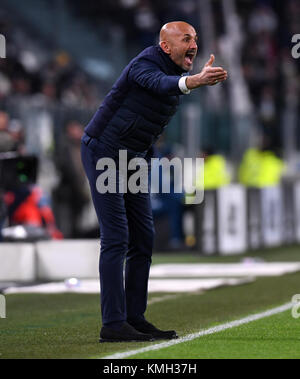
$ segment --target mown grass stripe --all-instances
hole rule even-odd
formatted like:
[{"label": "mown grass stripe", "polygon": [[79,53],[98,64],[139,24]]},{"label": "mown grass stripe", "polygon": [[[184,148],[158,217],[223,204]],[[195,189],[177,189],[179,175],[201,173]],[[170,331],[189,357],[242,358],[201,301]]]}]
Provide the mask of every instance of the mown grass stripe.
[{"label": "mown grass stripe", "polygon": [[187,335],[178,339],[165,342],[148,346],[143,348],[138,349],[114,354],[100,358],[103,359],[122,359],[142,353],[161,349],[185,342],[193,340],[200,337],[216,333],[242,325],[258,320],[278,314],[286,311],[292,308],[293,304],[292,303],[288,303],[279,307],[273,308],[264,312],[259,313],[251,315],[241,319],[226,323],[207,329],[199,331],[199,332]]}]

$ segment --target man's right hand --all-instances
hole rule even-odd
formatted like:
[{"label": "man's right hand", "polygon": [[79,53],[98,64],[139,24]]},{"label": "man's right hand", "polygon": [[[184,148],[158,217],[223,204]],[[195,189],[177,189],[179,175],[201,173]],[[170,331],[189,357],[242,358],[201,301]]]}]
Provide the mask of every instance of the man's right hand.
[{"label": "man's right hand", "polygon": [[228,76],[227,71],[226,71],[221,67],[212,67],[213,64],[215,59],[214,55],[211,55],[211,56],[209,60],[205,65],[201,72],[199,74],[188,76],[186,80],[186,85],[188,89],[193,89],[198,88],[202,86],[208,85],[211,86],[215,85],[226,80]]}]

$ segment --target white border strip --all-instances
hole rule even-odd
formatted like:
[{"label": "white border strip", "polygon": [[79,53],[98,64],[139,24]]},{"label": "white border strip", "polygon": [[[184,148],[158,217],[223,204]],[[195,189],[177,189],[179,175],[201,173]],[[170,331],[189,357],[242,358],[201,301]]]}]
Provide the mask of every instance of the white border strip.
[{"label": "white border strip", "polygon": [[100,359],[121,359],[129,357],[138,354],[142,353],[161,349],[181,343],[193,340],[200,337],[220,332],[229,329],[258,320],[287,311],[293,307],[293,303],[288,303],[278,307],[274,308],[264,312],[248,316],[244,318],[227,323],[223,324],[185,336],[181,338],[172,340],[138,349],[106,356]]}]

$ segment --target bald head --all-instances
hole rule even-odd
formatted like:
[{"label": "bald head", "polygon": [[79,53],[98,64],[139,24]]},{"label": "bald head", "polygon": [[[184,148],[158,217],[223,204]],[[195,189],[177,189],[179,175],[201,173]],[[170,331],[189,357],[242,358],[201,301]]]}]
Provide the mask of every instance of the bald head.
[{"label": "bald head", "polygon": [[165,24],[161,29],[160,34],[160,40],[159,44],[164,52],[169,55],[172,60],[185,71],[189,71],[192,69],[193,61],[197,53],[197,35],[195,29],[189,24],[185,22],[181,21],[176,21]]},{"label": "bald head", "polygon": [[176,36],[177,36],[183,33],[190,32],[196,34],[195,29],[189,24],[185,22],[181,21],[174,21],[176,22],[171,22],[166,24],[161,28],[160,33],[160,42],[164,41],[168,41]]}]

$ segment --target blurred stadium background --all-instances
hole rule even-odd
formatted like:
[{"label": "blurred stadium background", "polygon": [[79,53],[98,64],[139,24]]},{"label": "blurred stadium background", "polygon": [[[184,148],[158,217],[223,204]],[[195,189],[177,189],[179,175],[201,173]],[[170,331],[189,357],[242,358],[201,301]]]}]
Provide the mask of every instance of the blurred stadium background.
[{"label": "blurred stadium background", "polygon": [[[143,49],[156,43],[160,27],[170,20],[184,20],[194,25],[199,34],[199,52],[194,71],[199,71],[211,53],[215,53],[217,65],[223,65],[229,72],[229,79],[225,85],[195,91],[189,96],[184,97],[182,106],[157,146],[158,156],[205,157],[205,202],[196,206],[185,204],[191,198],[184,194],[157,194],[152,200],[156,229],[156,251],[193,251],[203,255],[225,254],[241,254],[251,249],[300,243],[300,149],[299,86],[300,60],[292,57],[292,37],[300,32],[300,1],[244,0],[113,0],[109,1],[79,0],[28,0],[22,3],[16,0],[0,0],[0,33],[6,38],[6,58],[0,58],[0,210],[1,250],[10,249],[9,242],[34,242],[47,240],[96,240],[100,234],[80,159],[80,139],[84,127],[127,62]],[[75,244],[70,241],[69,250]]]},{"label": "blurred stadium background", "polygon": [[[168,21],[183,20],[192,24],[199,32],[199,54],[193,70],[197,73],[213,52],[217,63],[229,71],[229,80],[223,85],[197,90],[182,99],[183,103],[157,146],[158,157],[205,157],[205,201],[199,205],[191,204],[192,195],[171,193],[152,196],[152,202],[156,231],[155,250],[149,284],[149,305],[146,317],[166,329],[175,328],[181,336],[281,305],[299,291],[300,195],[300,59],[296,59],[300,52],[292,37],[300,33],[300,0],[52,0],[0,0],[0,35],[0,75],[0,289],[7,301],[7,319],[0,322],[1,347],[0,358],[64,358],[101,357],[138,347],[133,345],[98,346],[97,335],[100,326],[98,265],[99,251],[99,231],[80,157],[80,139],[84,128],[127,62],[144,48],[156,43],[160,27]],[[299,341],[295,334],[299,327],[288,311],[271,318],[223,333],[192,343],[181,344],[176,351],[170,349],[144,354],[141,358],[254,357],[299,357]]]}]

